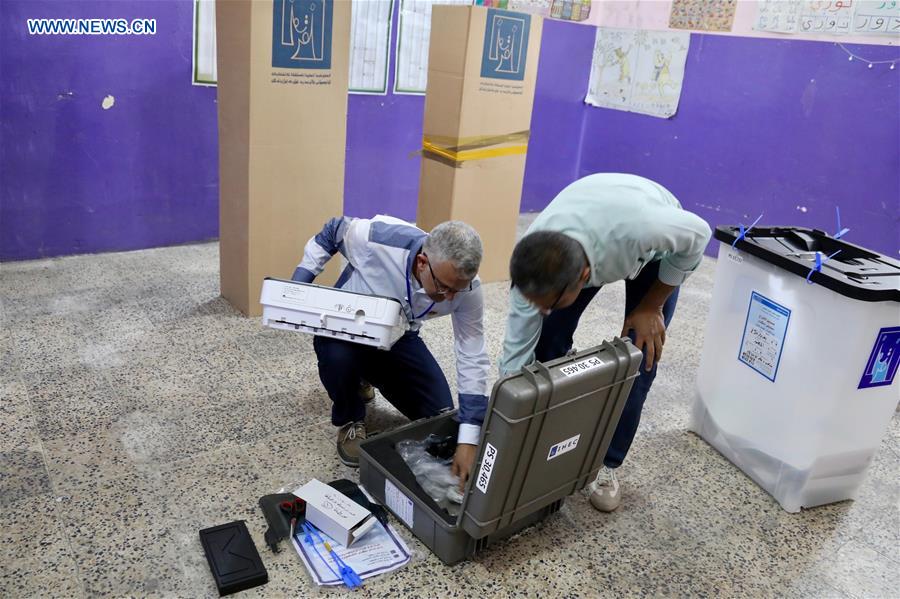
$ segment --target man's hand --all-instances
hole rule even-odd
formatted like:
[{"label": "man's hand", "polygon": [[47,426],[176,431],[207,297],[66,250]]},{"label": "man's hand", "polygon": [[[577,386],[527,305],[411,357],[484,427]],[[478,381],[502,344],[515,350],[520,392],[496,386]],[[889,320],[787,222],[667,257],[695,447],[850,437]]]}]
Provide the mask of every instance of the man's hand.
[{"label": "man's hand", "polygon": [[451,468],[451,473],[460,478],[459,488],[460,492],[463,492],[467,480],[471,472],[476,456],[477,445],[469,444],[458,444],[456,450]]},{"label": "man's hand", "polygon": [[640,305],[626,317],[621,336],[625,336],[632,329],[635,333],[635,345],[645,353],[645,369],[649,372],[660,359],[666,338],[666,329],[662,310]]}]

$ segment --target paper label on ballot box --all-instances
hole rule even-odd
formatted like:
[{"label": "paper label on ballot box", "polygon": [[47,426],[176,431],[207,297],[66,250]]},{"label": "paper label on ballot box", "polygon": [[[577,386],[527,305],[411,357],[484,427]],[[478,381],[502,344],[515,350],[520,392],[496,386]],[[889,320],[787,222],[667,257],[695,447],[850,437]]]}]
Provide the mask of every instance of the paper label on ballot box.
[{"label": "paper label on ballot box", "polygon": [[790,318],[791,310],[756,292],[752,292],[739,353],[739,360],[771,381],[775,381]]}]

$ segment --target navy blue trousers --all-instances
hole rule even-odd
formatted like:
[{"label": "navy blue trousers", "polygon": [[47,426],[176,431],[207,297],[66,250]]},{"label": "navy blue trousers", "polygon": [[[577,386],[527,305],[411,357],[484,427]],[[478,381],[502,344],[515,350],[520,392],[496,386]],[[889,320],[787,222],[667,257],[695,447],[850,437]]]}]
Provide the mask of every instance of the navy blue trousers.
[{"label": "navy blue trousers", "polygon": [[366,380],[380,391],[385,398],[410,420],[433,416],[453,407],[451,393],[444,373],[417,332],[408,332],[387,351],[336,339],[315,336],[314,347],[318,360],[319,376],[332,402],[332,424],[338,426],[365,419],[365,403],[359,396],[360,380]]},{"label": "navy blue trousers", "polygon": [[[599,291],[600,287],[584,288],[574,304],[563,309],[554,311],[544,319],[540,338],[535,351],[537,360],[542,362],[564,356],[572,347],[574,334],[581,316],[590,302]],[[634,382],[604,461],[605,466],[616,468],[621,465],[627,454],[637,430],[643,406],[656,375],[656,366],[649,372],[645,370],[645,359],[642,359],[638,377]],[[659,261],[654,261],[647,265],[634,280],[626,281],[626,316],[638,306],[653,284],[658,279]],[[678,289],[676,289],[668,299],[663,308],[664,321],[667,328],[671,321],[677,303]],[[629,336],[634,343],[634,333],[630,332]]]}]

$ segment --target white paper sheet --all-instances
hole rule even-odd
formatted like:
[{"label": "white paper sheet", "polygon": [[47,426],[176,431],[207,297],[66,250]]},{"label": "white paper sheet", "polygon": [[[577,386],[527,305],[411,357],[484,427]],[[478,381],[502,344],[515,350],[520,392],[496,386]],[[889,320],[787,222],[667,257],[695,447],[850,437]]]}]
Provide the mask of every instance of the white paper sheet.
[{"label": "white paper sheet", "polygon": [[798,31],[802,33],[827,34],[850,34],[853,17],[854,2],[846,0],[802,0],[800,11]]},{"label": "white paper sheet", "polygon": [[552,4],[554,4],[553,0],[509,0],[507,6],[508,10],[530,13],[545,17],[550,17]]},{"label": "white paper sheet", "polygon": [[387,94],[390,33],[393,8],[393,0],[353,0],[352,8],[349,87],[350,93],[379,94]]},{"label": "white paper sheet", "polygon": [[884,35],[900,36],[900,2],[893,0],[861,0],[854,3],[854,15],[852,29],[854,33],[869,35],[873,34]]},{"label": "white paper sheet", "polygon": [[192,83],[196,85],[213,86],[217,84],[216,36],[215,17],[215,0],[195,0],[193,16],[195,37],[194,42],[193,56]]},{"label": "white paper sheet", "polygon": [[444,4],[471,5],[474,0],[400,0],[400,8],[395,70],[394,94],[424,94],[427,86],[428,54],[430,39],[431,16],[433,4]]},{"label": "white paper sheet", "polygon": [[[339,557],[363,579],[396,570],[410,561],[409,549],[391,525],[386,527],[379,523],[350,547],[345,547],[335,542],[323,533],[319,533],[323,539],[327,540]],[[299,529],[293,540],[294,546],[316,584],[320,586],[333,586],[343,584],[340,576],[335,574],[339,570],[327,550],[312,535],[314,546],[305,540],[304,531]]]},{"label": "white paper sheet", "polygon": [[666,118],[676,114],[680,97],[690,39],[690,32],[674,31],[663,32],[622,29],[598,28],[595,44],[588,91],[585,101],[595,106],[612,108]]},{"label": "white paper sheet", "polygon": [[866,35],[891,35],[900,37],[900,3],[896,0],[758,0],[758,16],[754,25],[755,30],[792,34],[796,33],[819,34],[839,36],[852,33]]},{"label": "white paper sheet", "polygon": [[781,33],[796,33],[799,25],[800,0],[759,0],[757,18],[754,26],[754,30]]}]

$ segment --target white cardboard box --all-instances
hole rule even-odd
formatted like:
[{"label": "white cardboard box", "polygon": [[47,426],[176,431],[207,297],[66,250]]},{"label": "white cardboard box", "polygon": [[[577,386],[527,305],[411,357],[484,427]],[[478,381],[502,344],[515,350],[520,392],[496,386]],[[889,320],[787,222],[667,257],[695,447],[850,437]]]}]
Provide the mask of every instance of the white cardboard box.
[{"label": "white cardboard box", "polygon": [[340,544],[349,547],[352,543],[366,534],[377,521],[373,514],[342,493],[316,479],[313,479],[292,493],[306,502],[306,520]]}]

